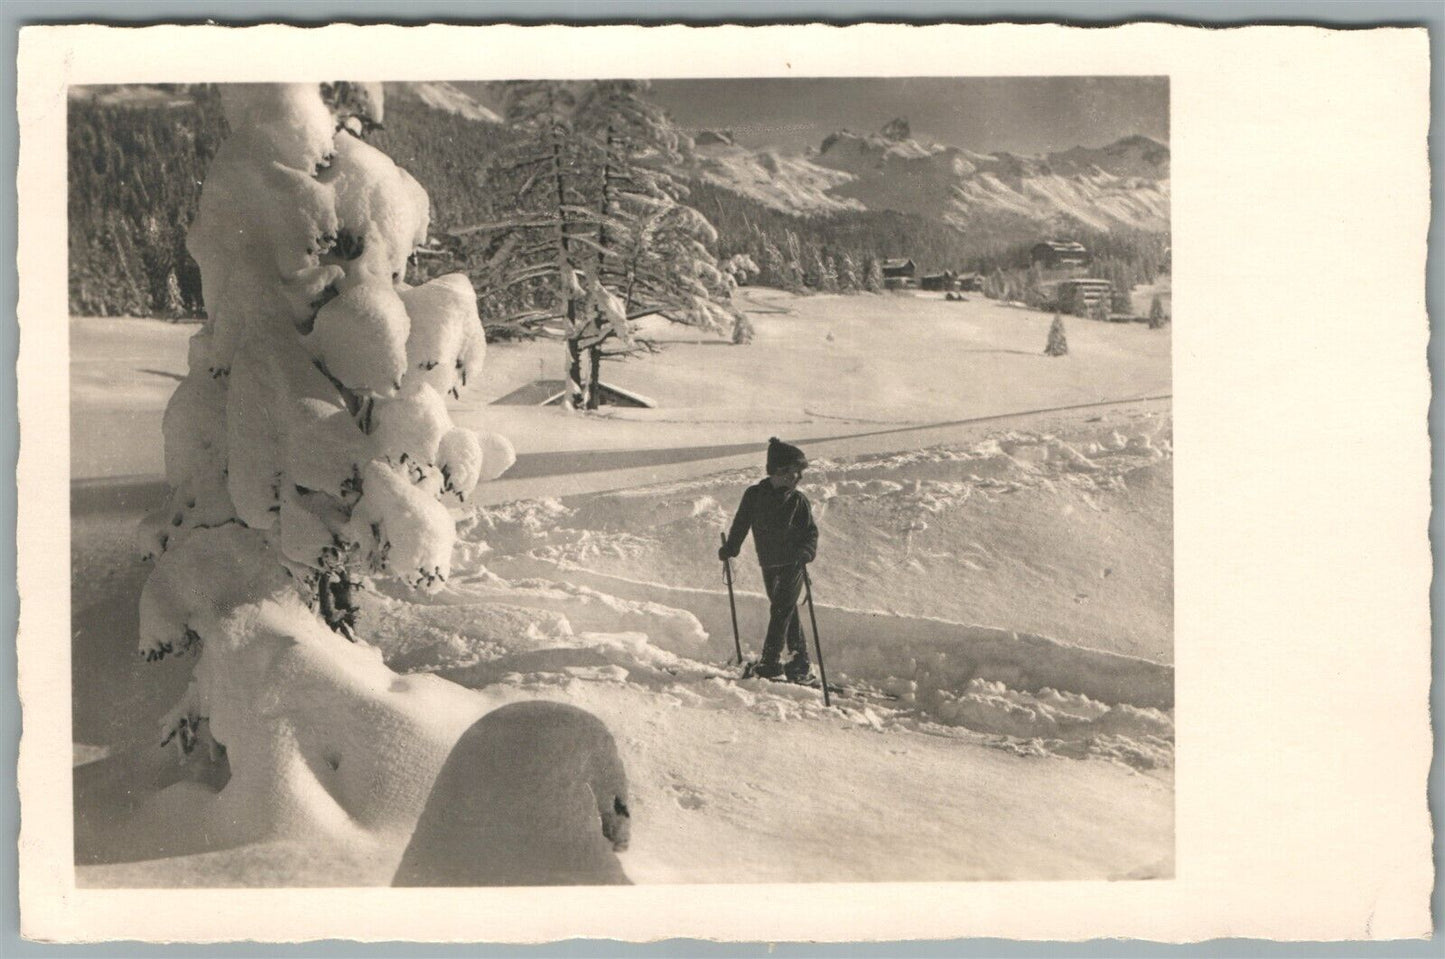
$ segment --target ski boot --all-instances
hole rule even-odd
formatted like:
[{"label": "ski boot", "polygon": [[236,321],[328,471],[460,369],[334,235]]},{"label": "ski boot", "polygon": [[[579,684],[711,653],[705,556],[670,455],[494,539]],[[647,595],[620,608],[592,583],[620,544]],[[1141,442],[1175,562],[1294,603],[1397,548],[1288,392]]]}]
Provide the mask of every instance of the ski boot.
[{"label": "ski boot", "polygon": [[759,662],[754,662],[746,665],[744,669],[743,678],[759,678],[771,680],[778,680],[784,676],[784,669],[781,663],[775,662],[771,663]]},{"label": "ski boot", "polygon": [[819,688],[821,684],[817,674],[812,670],[810,663],[804,663],[800,666],[795,665],[796,660],[789,663],[785,671],[787,681],[795,684]]}]

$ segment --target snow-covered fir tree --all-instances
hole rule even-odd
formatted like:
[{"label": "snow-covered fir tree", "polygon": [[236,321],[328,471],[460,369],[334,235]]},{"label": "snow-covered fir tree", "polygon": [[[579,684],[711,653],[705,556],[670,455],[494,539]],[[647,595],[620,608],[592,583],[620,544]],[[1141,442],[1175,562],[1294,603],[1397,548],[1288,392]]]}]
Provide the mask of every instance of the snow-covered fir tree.
[{"label": "snow-covered fir tree", "polygon": [[582,375],[582,342],[597,306],[614,307],[599,294],[594,234],[598,219],[590,204],[590,193],[603,159],[593,140],[576,135],[578,92],[575,85],[557,81],[518,81],[507,84],[504,99],[504,118],[518,135],[513,147],[492,160],[491,175],[499,198],[506,198],[501,219],[474,229],[502,245],[483,296],[528,284],[538,293],[538,305],[545,314],[561,320],[565,357],[564,375],[568,408],[580,408],[584,402]]},{"label": "snow-covered fir tree", "polygon": [[837,285],[840,292],[847,293],[857,292],[860,288],[860,282],[853,258],[845,252],[840,252],[833,257],[834,272],[837,278]]},{"label": "snow-covered fir tree", "polygon": [[759,280],[762,285],[784,288],[786,284],[786,266],[784,256],[779,247],[769,237],[763,237],[761,241],[759,260]]},{"label": "snow-covered fir tree", "polygon": [[728,303],[737,279],[713,254],[718,235],[706,218],[685,202],[689,190],[674,173],[684,162],[692,143],[678,131],[664,112],[647,98],[648,83],[636,80],[603,80],[592,84],[580,101],[577,122],[578,136],[590,137],[603,156],[595,190],[597,274],[603,288],[621,303],[624,322],[618,323],[599,312],[586,342],[590,361],[587,408],[596,408],[600,401],[600,366],[605,345],[614,338],[628,346],[627,320],[642,313],[657,312],[677,323],[726,331],[735,329],[739,313]]},{"label": "snow-covered fir tree", "polygon": [[1049,331],[1047,343],[1044,351],[1047,356],[1062,356],[1068,354],[1068,347],[1062,315],[1055,312]]},{"label": "snow-covered fir tree", "polygon": [[1166,319],[1161,299],[1159,295],[1155,294],[1152,299],[1148,316],[1148,328],[1153,329],[1158,329],[1162,327]]},{"label": "snow-covered fir tree", "polygon": [[194,681],[166,721],[166,735],[188,750],[209,737],[211,707],[236,694],[227,673],[268,616],[280,616],[292,634],[308,621],[355,640],[353,593],[374,577],[393,578],[415,589],[435,589],[447,579],[456,534],[452,510],[465,502],[478,482],[503,473],[515,459],[509,442],[453,425],[445,403],[479,376],[486,346],[468,278],[452,274],[413,288],[401,281],[410,255],[427,238],[428,195],[410,175],[360,137],[383,121],[380,84],[329,85],[303,84],[225,85],[221,93],[230,132],[211,165],[187,244],[201,271],[207,319],[189,343],[189,373],[171,397],[163,421],[168,502],[143,522],[139,543],[156,563],[141,596],[140,645],[146,659],[200,651]]},{"label": "snow-covered fir tree", "polygon": [[862,271],[862,286],[866,291],[875,293],[880,292],[884,289],[884,278],[882,272],[881,262],[875,257],[870,256],[865,259]]},{"label": "snow-covered fir tree", "polygon": [[733,254],[722,265],[723,272],[729,277],[734,286],[746,285],[759,275],[761,269],[749,254]]},{"label": "snow-covered fir tree", "polygon": [[568,406],[595,408],[600,400],[600,367],[605,348],[631,349],[630,320],[644,313],[660,313],[677,322],[728,330],[736,323],[736,312],[727,302],[734,282],[712,254],[717,235],[705,218],[684,202],[688,191],[675,175],[688,143],[660,109],[646,99],[646,82],[612,79],[579,86],[544,80],[508,84],[505,117],[519,135],[516,145],[492,164],[498,194],[508,199],[494,220],[459,232],[486,239],[489,266],[475,274],[487,299],[526,286],[538,294],[532,304],[513,309],[508,319],[514,322],[554,319],[562,321]]}]

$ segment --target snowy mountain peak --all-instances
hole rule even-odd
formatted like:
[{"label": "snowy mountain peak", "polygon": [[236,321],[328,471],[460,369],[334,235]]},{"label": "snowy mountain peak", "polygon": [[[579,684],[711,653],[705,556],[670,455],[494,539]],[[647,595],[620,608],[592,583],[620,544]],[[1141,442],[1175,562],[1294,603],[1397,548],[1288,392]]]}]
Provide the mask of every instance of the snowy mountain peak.
[{"label": "snowy mountain peak", "polygon": [[1070,150],[1049,154],[1047,160],[1056,172],[1063,174],[1090,172],[1091,168],[1116,176],[1155,179],[1167,179],[1169,175],[1170,150],[1168,146],[1144,135],[1131,135],[1099,148],[1075,147]]},{"label": "snowy mountain peak", "polygon": [[1102,147],[1078,147],[1037,157],[1001,151],[987,154],[912,138],[907,118],[894,118],[877,133],[857,133],[844,128],[825,137],[817,150],[781,161],[774,151],[754,151],[715,135],[709,141],[704,179],[790,213],[826,213],[844,209],[885,210],[940,220],[960,229],[1007,238],[1029,237],[1047,225],[1063,222],[1104,230],[1119,228],[1165,230],[1169,220],[1169,146],[1142,135],[1128,136]]},{"label": "snowy mountain peak", "polygon": [[705,129],[695,133],[693,138],[695,147],[724,146],[733,146],[735,142],[733,131],[729,130],[717,130]]},{"label": "snowy mountain peak", "polygon": [[387,83],[388,96],[410,98],[436,110],[455,114],[466,119],[489,123],[502,123],[501,117],[497,113],[451,83],[443,81]]},{"label": "snowy mountain peak", "polygon": [[881,135],[888,140],[898,141],[912,140],[910,124],[906,118],[894,118],[882,128]]}]

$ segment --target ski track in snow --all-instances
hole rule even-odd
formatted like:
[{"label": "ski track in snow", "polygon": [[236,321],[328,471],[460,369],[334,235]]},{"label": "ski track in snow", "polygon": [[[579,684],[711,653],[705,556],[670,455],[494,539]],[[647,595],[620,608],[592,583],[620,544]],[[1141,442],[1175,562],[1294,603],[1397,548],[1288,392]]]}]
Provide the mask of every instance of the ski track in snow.
[{"label": "ski track in snow", "polygon": [[[632,684],[691,708],[739,707],[783,719],[818,712],[822,698],[815,690],[735,677],[729,617],[710,544],[730,517],[730,501],[755,473],[739,471],[564,501],[551,497],[480,508],[463,532],[451,587],[425,607],[383,598],[367,610],[394,669],[435,671],[463,685],[599,683]],[[976,737],[977,741],[1022,755],[1101,758],[1144,770],[1173,766],[1172,667],[1163,662],[1013,628],[982,626],[884,609],[855,609],[819,600],[817,614],[830,678],[858,692],[838,697],[840,714],[861,725]],[[1168,419],[1146,418],[1128,436],[1112,426],[1066,442],[1055,435],[1005,431],[968,448],[946,447],[815,463],[805,484],[824,532],[818,578],[838,595],[829,541],[865,533],[903,555],[890,576],[928,581],[934,561],[922,535],[965,509],[986,513],[1029,491],[1066,508],[1130,496],[1132,487],[1158,483],[1172,460]],[[940,553],[946,566],[974,571],[989,560],[987,548],[974,541]],[[738,592],[739,620],[760,630],[767,604],[754,585]],[[887,576],[871,589],[852,590],[853,602],[881,599],[893,587]],[[736,565],[741,584],[750,572],[747,554]]]}]

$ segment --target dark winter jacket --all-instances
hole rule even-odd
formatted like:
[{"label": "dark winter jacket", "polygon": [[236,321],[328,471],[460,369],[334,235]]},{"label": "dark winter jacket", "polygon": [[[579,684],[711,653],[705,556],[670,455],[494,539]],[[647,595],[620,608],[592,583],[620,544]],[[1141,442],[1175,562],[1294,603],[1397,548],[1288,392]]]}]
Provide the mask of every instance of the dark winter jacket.
[{"label": "dark winter jacket", "polygon": [[751,531],[761,567],[771,567],[810,562],[816,555],[818,532],[807,497],[796,489],[787,490],[776,487],[766,478],[745,491],[723,548],[729,556],[736,557],[746,536]]}]

